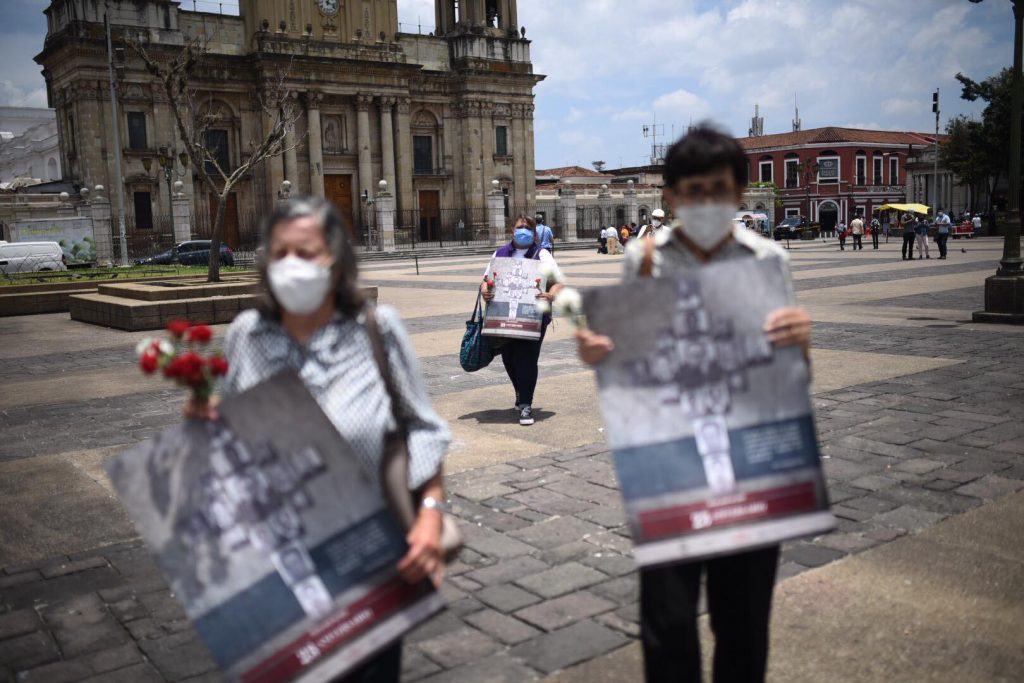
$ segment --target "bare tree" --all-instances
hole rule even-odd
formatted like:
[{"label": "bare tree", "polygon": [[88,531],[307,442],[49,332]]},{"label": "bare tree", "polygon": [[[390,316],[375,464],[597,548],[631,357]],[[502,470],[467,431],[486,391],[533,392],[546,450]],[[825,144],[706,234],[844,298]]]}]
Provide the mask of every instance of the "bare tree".
[{"label": "bare tree", "polygon": [[250,140],[251,153],[246,157],[240,157],[237,168],[223,167],[218,149],[206,133],[219,118],[213,107],[212,93],[194,88],[200,66],[207,49],[198,39],[191,39],[170,58],[162,59],[150,54],[142,43],[132,40],[128,44],[142,60],[149,72],[156,77],[173,113],[178,134],[184,145],[193,169],[211,193],[217,196],[217,206],[212,228],[207,280],[211,282],[220,282],[220,247],[222,243],[227,203],[230,193],[240,180],[268,159],[283,154],[286,150],[285,136],[292,129],[298,114],[285,86],[286,70],[259,92],[257,96],[266,121],[272,122],[262,139]]}]

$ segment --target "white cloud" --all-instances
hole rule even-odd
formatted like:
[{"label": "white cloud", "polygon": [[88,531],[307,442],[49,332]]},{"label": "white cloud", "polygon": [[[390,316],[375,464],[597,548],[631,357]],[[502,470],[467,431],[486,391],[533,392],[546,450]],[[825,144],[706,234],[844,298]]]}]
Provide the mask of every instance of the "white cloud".
[{"label": "white cloud", "polygon": [[0,105],[20,107],[47,107],[47,97],[45,87],[39,87],[32,89],[27,89],[8,80],[0,80]]},{"label": "white cloud", "polygon": [[699,96],[684,89],[679,89],[659,97],[653,102],[653,108],[660,113],[667,113],[672,121],[679,121],[688,119],[696,121],[705,117],[710,113],[711,108],[708,102]]},{"label": "white cloud", "polygon": [[571,124],[576,123],[582,120],[585,116],[584,112],[579,109],[575,107],[571,107],[568,113],[565,118],[565,122]]},{"label": "white cloud", "polygon": [[651,111],[642,109],[635,107],[631,107],[614,113],[611,117],[612,121],[618,122],[631,121],[645,121],[651,118]]}]

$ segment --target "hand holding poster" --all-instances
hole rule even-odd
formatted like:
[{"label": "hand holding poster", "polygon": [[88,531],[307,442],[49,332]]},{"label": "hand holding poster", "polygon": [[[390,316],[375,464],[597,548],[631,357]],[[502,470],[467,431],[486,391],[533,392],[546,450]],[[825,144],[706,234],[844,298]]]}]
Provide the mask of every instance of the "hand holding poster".
[{"label": "hand holding poster", "polygon": [[701,267],[677,278],[637,279],[623,285],[586,291],[583,304],[591,330],[611,337],[615,348],[597,370],[602,411],[633,535],[635,560],[643,566],[731,553],[828,530],[835,525],[827,502],[808,390],[808,368],[798,347],[773,348],[762,329],[769,312],[792,304],[792,294],[780,260],[748,258]]},{"label": "hand holding poster", "polygon": [[231,680],[259,683],[296,680],[325,681],[346,672],[443,607],[429,580],[412,586],[400,578],[395,567],[406,551],[404,535],[361,465],[295,374],[284,372],[247,391],[225,400],[219,408],[222,422],[187,421],[130,450],[107,465],[114,487],[156,558],[160,568],[213,657]]},{"label": "hand holding poster", "polygon": [[536,308],[536,297],[544,285],[540,270],[540,261],[535,259],[497,257],[492,260],[490,269],[495,275],[494,298],[486,305],[483,335],[493,336],[532,339],[540,339],[543,314]]}]

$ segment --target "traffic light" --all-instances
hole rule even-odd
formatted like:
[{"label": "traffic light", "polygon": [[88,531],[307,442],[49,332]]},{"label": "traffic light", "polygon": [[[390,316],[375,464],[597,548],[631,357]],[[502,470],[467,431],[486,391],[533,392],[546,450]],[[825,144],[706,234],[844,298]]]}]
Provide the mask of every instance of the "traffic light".
[{"label": "traffic light", "polygon": [[933,113],[939,113],[939,91],[934,91],[932,99],[932,109]]}]

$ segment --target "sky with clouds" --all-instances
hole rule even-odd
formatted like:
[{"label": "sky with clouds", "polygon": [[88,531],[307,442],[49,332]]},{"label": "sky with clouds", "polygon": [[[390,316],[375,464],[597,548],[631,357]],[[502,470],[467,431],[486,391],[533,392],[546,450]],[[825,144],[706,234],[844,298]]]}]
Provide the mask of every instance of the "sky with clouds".
[{"label": "sky with clouds", "polygon": [[[664,124],[665,138],[681,134],[689,122],[712,118],[736,135],[746,135],[755,103],[759,104],[766,133],[790,131],[795,97],[804,128],[832,125],[886,129],[931,131],[935,124],[930,109],[931,91],[941,87],[943,120],[958,114],[980,114],[981,105],[960,100],[957,71],[981,80],[1012,62],[1013,19],[1009,0],[986,0],[979,4],[958,0],[519,0],[519,21],[527,30],[535,72],[548,76],[536,89],[536,164],[540,168],[577,164],[588,166],[599,158],[612,167],[644,163],[650,150],[641,130],[644,124]],[[41,11],[47,0],[0,0],[0,105],[46,106],[45,91],[39,67],[31,59],[41,48],[46,25]],[[421,21],[425,32],[432,28],[434,0],[397,0],[403,29]]]}]

